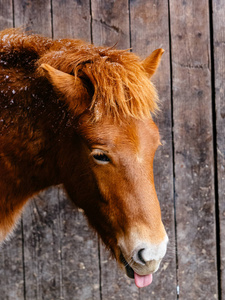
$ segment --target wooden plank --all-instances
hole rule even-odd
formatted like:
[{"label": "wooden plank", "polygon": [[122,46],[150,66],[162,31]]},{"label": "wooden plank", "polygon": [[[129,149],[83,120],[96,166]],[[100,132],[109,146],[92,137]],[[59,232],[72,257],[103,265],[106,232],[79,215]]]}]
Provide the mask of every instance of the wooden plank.
[{"label": "wooden plank", "polygon": [[58,197],[59,199],[60,233],[61,241],[62,274],[62,293],[62,299],[68,300],[79,299],[87,300],[88,299],[100,299],[100,289],[99,280],[100,276],[99,269],[99,264],[98,241],[97,237],[90,229],[85,218],[84,217],[82,211],[77,209],[70,203],[61,189],[60,188]]},{"label": "wooden plank", "polygon": [[116,48],[121,49],[125,49],[130,47],[129,34],[129,9],[127,0],[116,1],[112,0],[108,1],[102,0],[92,0],[92,18],[93,38],[93,42],[97,45],[101,45],[112,46],[116,44]]},{"label": "wooden plank", "polygon": [[1,246],[0,251],[0,299],[9,300],[24,300],[24,281],[23,258],[23,245],[21,229],[21,223],[14,233],[9,241],[5,242],[5,244]]},{"label": "wooden plank", "polygon": [[[67,207],[68,198],[62,197],[62,192],[58,192],[58,189],[52,189],[47,191],[40,196],[36,197],[27,209],[24,218],[25,248],[26,281],[27,299],[74,299],[74,297],[78,299],[99,299],[98,252],[98,245],[96,236],[92,241],[91,234],[86,230],[87,223],[81,214],[72,210],[70,205]],[[15,20],[16,24],[25,23],[25,28],[33,32],[37,32],[47,36],[51,36],[50,2],[46,2],[37,3],[29,2],[26,4],[17,2],[17,9],[24,14]],[[65,32],[55,29],[54,34],[55,38],[62,33],[66,37],[72,37],[71,32],[75,32],[80,29],[75,26],[68,28],[62,25],[68,21],[65,16],[71,7],[70,5],[66,10],[62,11],[62,5],[55,5],[53,11],[53,24],[58,27],[56,24],[61,24]],[[88,35],[90,23],[86,22],[86,38]],[[80,19],[76,14],[76,6],[73,11],[75,19]],[[90,249],[95,253],[95,257],[88,255]],[[83,8],[83,12],[86,11],[87,3]],[[43,11],[45,16],[40,17]],[[77,233],[74,240],[74,232]],[[33,16],[32,11],[36,13]],[[85,258],[85,264],[82,262]]]},{"label": "wooden plank", "polygon": [[[25,210],[23,216],[24,246],[25,285],[26,293],[26,299],[60,299],[60,295],[61,266],[59,224],[59,219],[58,212],[58,193],[51,189],[32,200]],[[47,36],[51,36],[51,1],[34,1],[14,0],[15,22],[16,27],[22,27],[26,30]]]},{"label": "wooden plank", "polygon": [[140,299],[176,299],[176,268],[175,245],[174,218],[173,191],[173,166],[171,122],[170,77],[169,28],[168,27],[168,5],[167,1],[160,0],[148,1],[140,0],[130,1],[131,29],[131,43],[133,51],[139,54],[143,58],[149,55],[154,50],[161,47],[165,49],[160,67],[152,79],[155,84],[159,94],[161,110],[155,120],[159,128],[162,146],[157,150],[154,162],[154,172],[156,189],[162,212],[162,218],[166,228],[170,241],[168,248],[168,252],[162,263],[160,268],[153,277],[153,283],[147,288],[140,290]]},{"label": "wooden plank", "polygon": [[170,9],[172,52],[173,90],[174,141],[175,155],[175,183],[178,251],[178,280],[180,291],[180,299],[217,299],[217,278],[215,226],[215,213],[213,143],[211,100],[210,40],[209,31],[209,9],[207,0],[193,1],[182,1],[170,0]]},{"label": "wooden plank", "polygon": [[[65,196],[62,190],[59,191],[60,224],[62,268],[62,293],[63,299],[73,300],[74,299],[100,299],[100,285],[99,281],[100,277],[99,268],[98,238],[91,231],[81,211],[74,208]],[[53,34],[54,38],[59,38],[64,37],[82,39],[91,42],[91,27],[90,4],[89,0],[81,1],[75,1],[67,0],[65,1],[53,1]]]},{"label": "wooden plank", "polygon": [[24,247],[25,269],[25,273],[26,295],[27,299],[61,299],[60,289],[61,275],[61,257],[60,230],[58,196],[58,190],[53,188],[46,191],[35,197],[27,206],[23,215],[24,224],[23,228],[24,232]]},{"label": "wooden plank", "polygon": [[[0,298],[7,300],[24,300],[24,281],[23,258],[23,239],[21,227],[21,223],[20,222],[18,227],[17,227],[10,240],[1,245],[0,250]],[[13,12],[12,1],[8,1],[4,4],[2,0],[0,3],[0,31],[6,28],[13,27]]]},{"label": "wooden plank", "polygon": [[10,28],[13,27],[13,5],[12,1],[7,1],[6,3],[2,1],[0,1],[0,30],[2,30],[6,28]]},{"label": "wooden plank", "polygon": [[51,1],[49,0],[41,0],[37,1],[27,0],[14,0],[14,11],[15,27],[22,27],[27,31],[44,35],[50,38],[51,34]]},{"label": "wooden plank", "polygon": [[[97,45],[113,46],[114,44],[118,43],[116,47],[126,49],[130,47],[129,36],[129,18],[128,1],[124,0],[109,1],[93,0],[91,1],[92,8],[92,23],[93,43]],[[119,269],[115,260],[111,258],[109,253],[106,251],[104,246],[101,244],[101,291],[103,299],[139,299],[139,293],[133,281],[126,276],[123,271]]]},{"label": "wooden plank", "polygon": [[223,1],[212,1],[213,5],[213,23],[214,45],[214,57],[215,79],[215,93],[216,115],[217,149],[217,159],[218,181],[218,192],[219,208],[220,230],[221,254],[220,252],[221,262],[221,299],[224,300],[225,298],[225,100],[225,90],[224,86],[225,78],[225,26],[224,22],[225,4]]},{"label": "wooden plank", "polygon": [[27,299],[72,299],[99,299],[99,292],[98,249],[97,237],[91,232],[81,211],[77,210],[68,199],[63,191],[62,187],[49,189],[35,197],[26,209],[24,219],[24,234],[26,238],[25,247],[26,277],[26,293]]},{"label": "wooden plank", "polygon": [[90,4],[88,0],[80,1],[65,0],[63,1],[52,1],[53,19],[53,32],[54,38],[73,38],[82,39],[86,41],[91,41],[91,23],[90,8]]}]

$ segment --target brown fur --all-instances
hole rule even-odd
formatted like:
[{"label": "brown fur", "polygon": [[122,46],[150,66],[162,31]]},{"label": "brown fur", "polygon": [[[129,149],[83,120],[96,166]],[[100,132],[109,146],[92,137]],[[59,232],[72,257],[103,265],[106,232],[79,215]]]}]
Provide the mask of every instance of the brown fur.
[{"label": "brown fur", "polygon": [[[160,243],[166,235],[161,220],[160,210],[154,186],[153,171],[153,162],[154,154],[159,144],[158,130],[151,118],[150,112],[157,110],[157,95],[154,87],[148,78],[152,76],[158,65],[162,53],[161,49],[142,63],[138,57],[126,51],[92,46],[76,40],[53,40],[35,35],[27,35],[11,28],[0,33],[0,206],[0,240],[3,240],[12,229],[26,201],[36,193],[50,186],[63,183],[70,197],[76,205],[84,209],[90,223],[97,231],[105,243],[119,259],[119,236],[125,236],[124,240],[129,240],[128,236],[135,227],[136,232],[154,243]],[[95,162],[93,158],[95,150],[104,151],[110,158],[110,163],[103,166]]]}]

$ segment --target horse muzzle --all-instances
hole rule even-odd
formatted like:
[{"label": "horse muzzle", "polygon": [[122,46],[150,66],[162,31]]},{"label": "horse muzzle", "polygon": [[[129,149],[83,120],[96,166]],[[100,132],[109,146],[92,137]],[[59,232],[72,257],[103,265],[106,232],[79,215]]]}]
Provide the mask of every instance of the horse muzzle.
[{"label": "horse muzzle", "polygon": [[152,281],[152,274],[156,272],[158,269],[162,260],[166,253],[168,240],[167,234],[164,239],[161,243],[157,244],[145,243],[137,243],[139,244],[131,253],[127,252],[126,247],[120,246],[120,258],[119,256],[120,262],[124,265],[126,272],[127,276],[135,279],[135,282],[138,287],[143,287],[149,285]]}]

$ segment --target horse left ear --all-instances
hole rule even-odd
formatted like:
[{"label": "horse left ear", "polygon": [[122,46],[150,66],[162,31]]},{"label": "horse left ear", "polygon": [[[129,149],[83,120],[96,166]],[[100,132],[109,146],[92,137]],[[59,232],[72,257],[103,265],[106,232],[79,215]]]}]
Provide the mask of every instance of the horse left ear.
[{"label": "horse left ear", "polygon": [[164,49],[160,48],[161,49],[157,49],[150,54],[147,58],[142,61],[142,65],[146,72],[149,76],[150,79],[154,73],[155,73],[158,66],[161,60],[161,57],[164,52]]},{"label": "horse left ear", "polygon": [[71,109],[77,114],[82,113],[86,108],[86,102],[85,100],[89,99],[89,95],[87,90],[84,86],[83,82],[80,78],[61,71],[54,68],[47,64],[41,64],[40,68],[41,68],[45,75],[48,80],[50,81],[54,88],[64,96],[65,100]]}]

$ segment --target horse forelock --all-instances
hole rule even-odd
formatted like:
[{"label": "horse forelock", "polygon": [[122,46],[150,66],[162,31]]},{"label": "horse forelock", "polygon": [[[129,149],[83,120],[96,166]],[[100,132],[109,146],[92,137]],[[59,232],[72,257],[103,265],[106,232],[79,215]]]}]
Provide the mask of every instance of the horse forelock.
[{"label": "horse forelock", "polygon": [[140,62],[135,55],[124,51],[112,50],[116,52],[108,55],[101,57],[94,63],[88,63],[83,67],[83,71],[90,79],[94,87],[94,94],[92,98],[90,109],[95,120],[99,120],[107,116],[109,116],[116,120],[120,119],[120,120],[130,116],[139,119],[150,118],[152,113],[156,111],[158,107],[157,103],[158,101],[158,97],[154,85],[150,82],[141,66]]},{"label": "horse forelock", "polygon": [[26,58],[26,51],[29,58],[31,53],[34,53],[37,67],[42,63],[46,63],[59,70],[83,78],[88,89],[93,91],[89,108],[93,120],[98,121],[106,117],[110,117],[117,120],[123,120],[129,117],[133,117],[137,119],[151,118],[151,113],[155,113],[158,108],[158,97],[154,86],[150,81],[141,63],[141,61],[136,55],[125,50],[117,50],[113,47],[109,48],[89,45],[79,40],[69,39],[62,39],[54,40],[36,35],[28,35],[17,29],[12,29],[1,32],[0,36],[1,52],[10,53],[17,56],[21,54],[21,61]]},{"label": "horse forelock", "polygon": [[76,77],[83,78],[88,89],[93,90],[91,101],[89,108],[93,120],[99,121],[107,116],[117,120],[125,119],[130,116],[139,119],[150,118],[152,113],[156,112],[158,108],[158,96],[155,88],[148,78],[146,73],[142,66],[139,58],[135,55],[125,50],[116,50],[112,48],[106,48],[83,44],[75,48],[63,48],[53,52],[48,53],[40,59],[39,63],[48,63],[52,66],[64,72],[72,74]]}]

